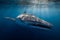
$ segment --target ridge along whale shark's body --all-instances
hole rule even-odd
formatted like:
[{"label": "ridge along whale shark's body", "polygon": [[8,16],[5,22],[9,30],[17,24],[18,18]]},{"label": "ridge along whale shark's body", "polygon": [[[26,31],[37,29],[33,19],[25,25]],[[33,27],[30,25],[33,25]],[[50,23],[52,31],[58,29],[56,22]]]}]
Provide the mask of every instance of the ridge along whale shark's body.
[{"label": "ridge along whale shark's body", "polygon": [[52,24],[49,23],[41,19],[36,17],[36,16],[29,14],[28,14],[25,12],[21,14],[16,17],[16,19],[13,18],[7,17],[4,18],[11,20],[16,21],[17,18],[18,19],[22,21],[22,22],[28,25],[37,26],[45,28],[49,28],[50,29],[52,25]]},{"label": "ridge along whale shark's body", "polygon": [[52,24],[49,23],[35,16],[31,14],[27,14],[25,11],[24,13],[17,16],[17,18],[23,21],[23,22],[33,26],[38,26],[46,28],[51,28]]}]

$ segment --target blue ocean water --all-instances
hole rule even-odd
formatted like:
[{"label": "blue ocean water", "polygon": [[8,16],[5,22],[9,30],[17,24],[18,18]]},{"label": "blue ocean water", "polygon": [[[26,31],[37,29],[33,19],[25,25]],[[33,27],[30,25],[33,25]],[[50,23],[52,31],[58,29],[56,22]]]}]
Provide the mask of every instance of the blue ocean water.
[{"label": "blue ocean water", "polygon": [[[56,40],[60,39],[60,7],[59,3],[55,3],[57,4],[49,4],[49,8],[48,6],[44,8],[44,5],[43,7],[39,6],[38,5],[38,9],[35,5],[30,7],[30,5],[23,5],[9,4],[0,4],[0,39],[2,40],[6,40],[4,39],[9,40],[11,40],[16,39],[14,40],[24,39],[28,39],[29,40],[30,39],[37,40],[41,39],[39,40]],[[52,28],[53,29],[44,29],[37,27],[30,26],[28,25],[24,25],[21,21],[15,20],[18,21],[18,22],[15,22],[10,20],[4,19],[4,17],[8,17],[15,18],[20,14],[24,12],[26,10],[28,14],[31,13],[29,14],[35,15],[35,16],[47,21],[54,25]],[[19,22],[19,24],[17,23]]]}]

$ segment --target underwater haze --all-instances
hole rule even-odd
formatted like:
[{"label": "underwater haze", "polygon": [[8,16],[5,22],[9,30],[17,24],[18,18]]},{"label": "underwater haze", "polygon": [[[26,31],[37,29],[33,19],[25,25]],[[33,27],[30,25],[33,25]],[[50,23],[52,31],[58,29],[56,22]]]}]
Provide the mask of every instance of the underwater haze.
[{"label": "underwater haze", "polygon": [[[60,3],[58,2],[54,3],[56,2],[50,2],[52,3],[48,3],[48,5],[33,5],[35,4],[29,5],[24,5],[14,4],[10,4],[0,3],[0,40],[19,40],[21,39],[24,40],[22,39],[26,40],[24,39],[29,40],[30,38],[30,40],[34,39],[32,40],[60,40]],[[14,21],[8,20],[3,17],[8,17],[15,18],[15,20],[17,16],[23,13],[24,13],[25,10],[27,13],[27,14],[31,14],[44,20],[54,25],[53,26],[53,27],[50,28],[52,29],[42,28],[34,26],[25,25],[25,24],[21,22],[21,20],[16,19],[18,20]]]}]

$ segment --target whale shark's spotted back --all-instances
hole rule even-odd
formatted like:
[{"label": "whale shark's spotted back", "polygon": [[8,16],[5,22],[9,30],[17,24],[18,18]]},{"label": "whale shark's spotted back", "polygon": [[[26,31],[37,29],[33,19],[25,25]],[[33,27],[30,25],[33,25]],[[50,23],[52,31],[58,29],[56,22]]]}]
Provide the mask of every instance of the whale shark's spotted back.
[{"label": "whale shark's spotted back", "polygon": [[18,16],[17,17],[17,18],[23,20],[21,21],[29,22],[31,25],[33,22],[33,25],[38,25],[47,27],[51,27],[53,25],[49,23],[33,15],[29,14],[22,14]]}]

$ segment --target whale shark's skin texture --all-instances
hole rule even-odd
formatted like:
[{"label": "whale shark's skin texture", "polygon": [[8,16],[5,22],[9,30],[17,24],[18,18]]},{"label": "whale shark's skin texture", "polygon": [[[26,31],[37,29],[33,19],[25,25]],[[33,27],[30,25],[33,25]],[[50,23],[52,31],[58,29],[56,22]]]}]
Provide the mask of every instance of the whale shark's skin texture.
[{"label": "whale shark's skin texture", "polygon": [[25,22],[25,23],[29,23],[27,24],[34,26],[38,26],[46,28],[51,28],[52,24],[49,23],[39,18],[34,16],[35,15],[27,14],[23,14],[25,13],[22,14],[18,16],[17,15],[17,19],[19,19]]},{"label": "whale shark's skin texture", "polygon": [[[52,29],[51,28],[53,25],[48,22],[37,17],[31,14],[28,14],[24,13],[19,15],[15,18],[5,17],[5,18],[9,20],[17,22],[15,21],[19,19],[22,23],[32,26],[36,26],[46,28]],[[19,24],[19,23],[18,22],[18,24]]]},{"label": "whale shark's skin texture", "polygon": [[[6,17],[4,18],[15,22],[17,22],[15,21],[19,19],[22,23],[32,26],[36,26],[46,28],[52,29],[51,28],[53,25],[37,17],[33,15],[29,14],[26,14],[25,13],[18,15],[15,20],[15,18]],[[18,22],[18,24],[19,24],[19,23]]]}]

